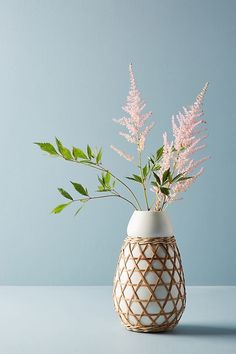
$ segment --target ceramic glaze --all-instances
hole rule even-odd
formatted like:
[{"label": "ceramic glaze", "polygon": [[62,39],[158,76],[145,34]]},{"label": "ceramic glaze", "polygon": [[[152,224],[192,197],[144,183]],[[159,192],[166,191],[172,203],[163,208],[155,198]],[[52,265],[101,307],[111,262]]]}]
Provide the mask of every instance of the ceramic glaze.
[{"label": "ceramic glaze", "polygon": [[134,212],[129,221],[127,229],[127,236],[132,237],[168,237],[173,235],[173,228],[170,220],[166,212],[150,211],[134,211]]}]

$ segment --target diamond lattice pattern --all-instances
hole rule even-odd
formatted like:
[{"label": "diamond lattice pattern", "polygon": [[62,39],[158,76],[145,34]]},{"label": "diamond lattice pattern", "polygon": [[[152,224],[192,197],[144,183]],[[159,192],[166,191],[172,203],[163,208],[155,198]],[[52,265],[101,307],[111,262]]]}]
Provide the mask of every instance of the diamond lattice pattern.
[{"label": "diamond lattice pattern", "polygon": [[121,320],[126,327],[131,330],[153,332],[163,331],[175,327],[183,313],[185,306],[185,301],[186,297],[183,271],[179,251],[174,236],[168,237],[144,238],[140,237],[132,238],[126,238],[121,251],[114,280],[113,293],[115,308],[119,315]]}]

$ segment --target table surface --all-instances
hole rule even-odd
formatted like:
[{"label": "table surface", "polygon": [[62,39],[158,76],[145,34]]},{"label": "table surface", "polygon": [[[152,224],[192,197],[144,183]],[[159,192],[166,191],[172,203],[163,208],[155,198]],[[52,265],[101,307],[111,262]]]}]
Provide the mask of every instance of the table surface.
[{"label": "table surface", "polygon": [[184,354],[205,353],[209,354],[236,353],[236,287],[187,287],[187,307],[179,325],[174,330],[165,333],[149,334],[130,332],[123,327],[114,311],[111,296],[111,287],[105,286],[98,287],[92,286],[87,287],[65,286],[28,287],[2,286],[0,290],[0,354],[69,354],[73,353],[88,354],[118,354],[135,353],[150,354],[154,353],[169,354]]}]

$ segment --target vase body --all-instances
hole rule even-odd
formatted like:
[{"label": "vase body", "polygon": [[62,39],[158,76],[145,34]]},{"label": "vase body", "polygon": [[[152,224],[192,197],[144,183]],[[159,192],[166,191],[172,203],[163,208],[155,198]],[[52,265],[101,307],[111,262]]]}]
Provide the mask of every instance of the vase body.
[{"label": "vase body", "polygon": [[144,332],[159,332],[168,330],[174,328],[179,321],[185,308],[186,298],[184,275],[180,255],[173,232],[171,223],[166,213],[162,212],[135,211],[130,220],[127,230],[127,236],[121,249],[113,285],[113,297],[115,309],[126,328],[130,330]]}]

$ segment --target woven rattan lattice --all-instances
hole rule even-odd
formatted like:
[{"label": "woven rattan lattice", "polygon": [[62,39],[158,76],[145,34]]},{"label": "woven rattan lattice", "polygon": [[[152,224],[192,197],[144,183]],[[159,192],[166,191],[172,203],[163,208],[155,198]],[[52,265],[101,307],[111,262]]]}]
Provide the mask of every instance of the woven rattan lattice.
[{"label": "woven rattan lattice", "polygon": [[124,242],[120,254],[113,286],[113,297],[115,308],[123,324],[130,330],[144,332],[159,332],[168,330],[174,328],[179,321],[183,313],[186,301],[186,297],[184,277],[179,250],[174,236],[170,237],[150,237],[146,238],[142,237],[127,237]]}]

